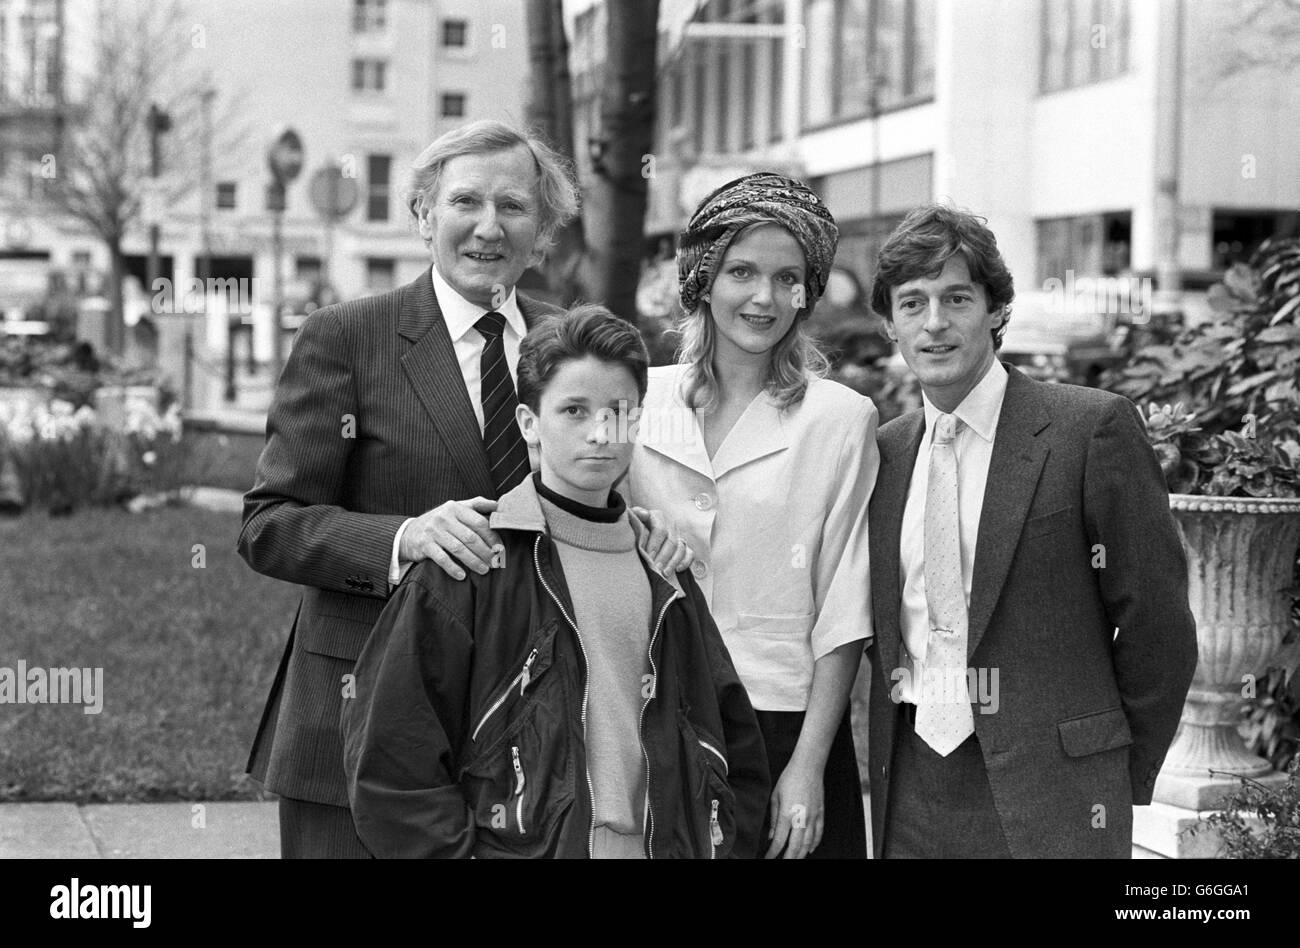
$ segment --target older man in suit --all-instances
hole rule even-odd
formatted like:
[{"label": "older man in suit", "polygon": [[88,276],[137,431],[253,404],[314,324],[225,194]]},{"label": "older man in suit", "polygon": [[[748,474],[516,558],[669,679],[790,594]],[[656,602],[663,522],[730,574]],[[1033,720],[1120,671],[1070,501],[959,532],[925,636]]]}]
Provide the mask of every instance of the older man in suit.
[{"label": "older man in suit", "polygon": [[982,218],[935,204],[910,213],[881,250],[871,302],[922,387],[924,406],[880,428],[881,467],[870,507],[871,580],[874,620],[869,736],[874,851],[877,857],[1126,857],[1131,853],[1132,806],[1147,804],[1180,715],[1197,658],[1194,625],[1188,606],[1187,567],[1162,477],[1136,408],[1122,397],[1078,387],[1037,383],[996,359],[1013,294],[1011,277]]},{"label": "older man in suit", "polygon": [[[354,662],[388,595],[412,563],[430,558],[459,579],[467,568],[486,573],[499,542],[483,516],[495,509],[496,499],[530,473],[529,456],[515,419],[514,375],[522,335],[550,308],[515,292],[515,284],[577,207],[576,191],[562,162],[546,145],[499,122],[478,122],[448,132],[417,158],[409,207],[432,257],[432,266],[411,283],[385,295],[323,308],[304,321],[284,368],[268,418],[268,434],[253,488],[246,496],[239,552],[256,571],[306,587],[254,744],[248,771],[280,796],[281,849],[284,856],[366,857],[351,820],[342,764],[340,717]],[[690,553],[666,541],[662,518],[656,518],[649,546],[663,569],[678,568]]]}]

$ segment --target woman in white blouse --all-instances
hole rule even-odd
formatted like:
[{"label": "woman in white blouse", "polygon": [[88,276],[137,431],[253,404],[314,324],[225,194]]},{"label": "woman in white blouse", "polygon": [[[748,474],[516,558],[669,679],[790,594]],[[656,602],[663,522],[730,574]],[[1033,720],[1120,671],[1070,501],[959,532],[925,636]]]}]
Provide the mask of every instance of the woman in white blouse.
[{"label": "woman in white blouse", "polygon": [[682,234],[678,260],[683,317],[678,365],[652,368],[627,487],[633,503],[663,511],[696,554],[692,567],[764,731],[774,788],[769,809],[770,857],[865,858],[865,822],[847,703],[870,624],[867,509],[878,466],[875,438],[878,411],[869,399],[823,377],[827,363],[802,325],[825,287],[839,235],[834,220],[815,194],[795,180],[763,172],[730,182],[705,199]]}]

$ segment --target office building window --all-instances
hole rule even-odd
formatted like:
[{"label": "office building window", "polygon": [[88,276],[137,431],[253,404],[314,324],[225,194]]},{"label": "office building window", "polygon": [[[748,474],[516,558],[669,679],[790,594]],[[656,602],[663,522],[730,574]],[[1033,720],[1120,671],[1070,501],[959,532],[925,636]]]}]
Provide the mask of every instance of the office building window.
[{"label": "office building window", "polygon": [[216,186],[216,208],[234,210],[237,205],[237,184],[234,182],[219,182]]},{"label": "office building window", "polygon": [[380,59],[365,59],[359,58],[352,61],[352,86],[354,91],[365,92],[383,92],[386,87],[386,73],[387,61]]},{"label": "office building window", "polygon": [[353,0],[353,28],[356,33],[378,32],[384,30],[386,26],[386,0]]},{"label": "office building window", "polygon": [[441,97],[441,117],[446,118],[464,118],[467,113],[467,96],[463,93],[444,93]]},{"label": "office building window", "polygon": [[319,256],[309,255],[300,255],[295,258],[295,278],[305,283],[313,283],[319,280],[322,274],[322,261]]},{"label": "office building window", "polygon": [[444,19],[442,23],[442,46],[446,48],[465,48],[468,44],[468,21],[461,19]]},{"label": "office building window", "polygon": [[715,116],[715,150],[722,154],[729,152],[731,147],[730,120],[734,104],[731,100],[731,69],[732,59],[728,46],[724,43],[715,52],[715,81],[714,85],[716,109]]},{"label": "office building window", "polygon": [[784,42],[778,38],[771,41],[771,94],[769,102],[769,141],[774,142],[781,140],[783,135],[784,110],[783,106],[784,88]]},{"label": "office building window", "polygon": [[372,154],[367,158],[367,221],[389,221],[391,182],[391,168],[392,160],[390,155]]},{"label": "office building window", "polygon": [[1129,23],[1129,0],[1040,0],[1040,92],[1048,93],[1114,78],[1128,70]]},{"label": "office building window", "polygon": [[1037,274],[1040,285],[1051,279],[1066,282],[1070,270],[1077,277],[1117,276],[1131,267],[1131,213],[1127,211],[1038,220],[1036,223]]},{"label": "office building window", "polygon": [[805,58],[805,98],[803,120],[805,128],[871,116],[873,109],[885,110],[917,104],[934,98],[934,39],[936,19],[935,0],[805,0],[805,19],[808,48]]},{"label": "office building window", "polygon": [[741,66],[741,88],[740,92],[741,112],[741,150],[750,150],[756,146],[755,105],[757,76],[756,69],[757,50],[753,44],[746,42],[740,48]]},{"label": "office building window", "polygon": [[1300,237],[1300,211],[1255,212],[1215,209],[1212,214],[1213,248],[1212,269],[1220,273],[1235,263],[1246,263],[1264,240]]},{"label": "office building window", "polygon": [[692,138],[696,154],[702,153],[705,149],[704,133],[705,119],[705,94],[707,87],[707,62],[699,49],[693,44],[689,49],[691,60],[693,109],[692,110],[693,134]]},{"label": "office building window", "polygon": [[376,291],[386,291],[394,288],[396,284],[395,278],[396,262],[393,258],[378,258],[372,257],[366,259],[366,270],[367,288]]}]

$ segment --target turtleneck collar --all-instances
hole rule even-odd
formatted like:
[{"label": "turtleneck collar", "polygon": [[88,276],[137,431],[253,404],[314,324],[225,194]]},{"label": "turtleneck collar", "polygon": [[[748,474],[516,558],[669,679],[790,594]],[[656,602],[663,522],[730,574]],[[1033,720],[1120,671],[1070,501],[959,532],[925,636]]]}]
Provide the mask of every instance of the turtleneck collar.
[{"label": "turtleneck collar", "polygon": [[540,471],[533,473],[533,480],[539,496],[561,510],[581,519],[596,523],[615,523],[622,518],[626,510],[626,504],[616,491],[611,490],[607,507],[593,507],[564,496],[546,486],[542,481]]}]

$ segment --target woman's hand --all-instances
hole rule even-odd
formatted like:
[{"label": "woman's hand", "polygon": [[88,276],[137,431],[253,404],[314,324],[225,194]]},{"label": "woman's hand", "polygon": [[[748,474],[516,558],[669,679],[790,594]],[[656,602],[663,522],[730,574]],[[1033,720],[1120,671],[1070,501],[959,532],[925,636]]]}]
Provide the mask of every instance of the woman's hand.
[{"label": "woman's hand", "polygon": [[823,768],[810,766],[792,758],[776,783],[770,802],[770,845],[765,855],[768,859],[776,858],[785,846],[785,859],[804,859],[821,843],[824,826]]}]

